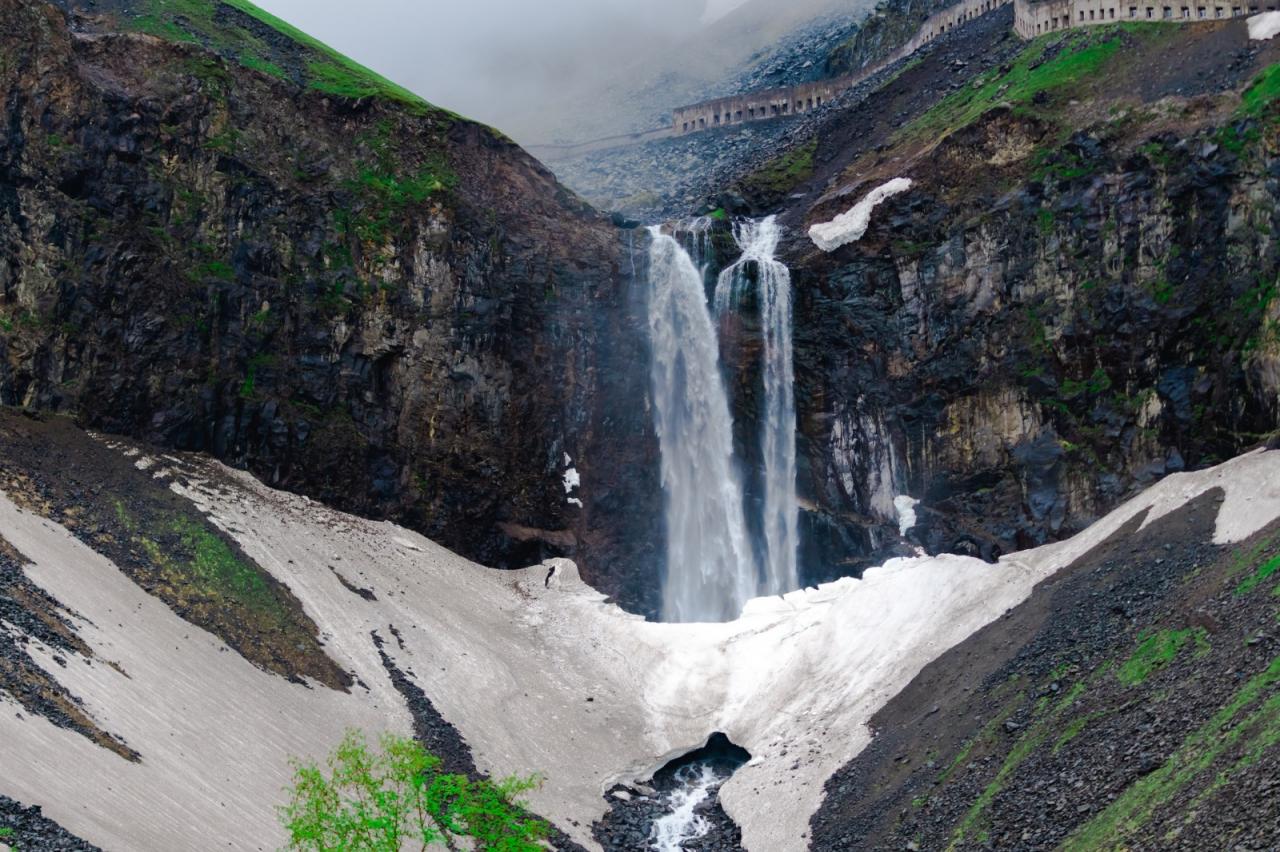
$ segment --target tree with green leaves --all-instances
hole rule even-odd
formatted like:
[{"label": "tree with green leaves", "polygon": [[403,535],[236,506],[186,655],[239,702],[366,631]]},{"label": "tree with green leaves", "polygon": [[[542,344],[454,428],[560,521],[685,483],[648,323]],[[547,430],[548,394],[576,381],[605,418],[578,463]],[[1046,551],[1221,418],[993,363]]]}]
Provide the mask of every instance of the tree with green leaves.
[{"label": "tree with green leaves", "polygon": [[540,841],[548,836],[549,825],[528,815],[519,797],[541,785],[536,777],[492,781],[443,772],[441,759],[427,752],[414,740],[389,734],[382,736],[380,753],[371,752],[362,733],[350,730],[327,761],[328,772],[313,763],[296,762],[290,803],[281,808],[281,818],[290,836],[290,849],[324,852],[397,852],[442,846],[450,850],[473,849],[479,852],[542,852]]}]

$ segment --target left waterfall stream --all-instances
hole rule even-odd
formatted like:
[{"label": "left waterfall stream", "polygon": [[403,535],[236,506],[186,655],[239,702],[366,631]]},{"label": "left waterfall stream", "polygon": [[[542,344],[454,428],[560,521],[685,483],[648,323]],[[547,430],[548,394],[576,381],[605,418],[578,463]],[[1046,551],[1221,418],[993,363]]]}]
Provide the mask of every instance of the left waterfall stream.
[{"label": "left waterfall stream", "polygon": [[[774,218],[738,221],[731,230],[741,256],[717,277],[712,306],[707,279],[712,265],[714,221],[705,217],[676,225],[674,237],[661,227],[650,227],[648,316],[653,362],[651,377],[664,497],[666,546],[662,593],[662,619],[669,622],[721,622],[736,619],[751,598],[788,593],[798,588],[798,502],[796,496],[796,439],[790,272],[776,257],[782,231]],[[764,413],[759,437],[763,462],[764,492],[759,518],[749,515],[740,460],[735,457],[734,413],[727,385],[717,328],[727,315],[739,309],[745,290],[755,287],[764,335],[761,366]],[[760,541],[753,541],[753,522],[758,526]]]}]

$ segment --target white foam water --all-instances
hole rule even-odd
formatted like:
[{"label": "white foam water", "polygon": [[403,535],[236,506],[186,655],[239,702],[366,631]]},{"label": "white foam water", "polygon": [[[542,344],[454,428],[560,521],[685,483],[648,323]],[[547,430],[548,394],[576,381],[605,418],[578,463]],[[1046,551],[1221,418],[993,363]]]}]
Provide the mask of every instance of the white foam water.
[{"label": "white foam water", "polygon": [[663,586],[662,618],[674,622],[718,622],[736,619],[746,602],[757,595],[758,573],[745,523],[742,482],[733,457],[732,418],[720,369],[718,342],[706,301],[704,277],[684,248],[673,238],[652,227],[648,316],[653,354],[652,380],[656,429],[661,451],[661,476],[666,502],[666,574]]},{"label": "white foam water", "polygon": [[658,852],[682,852],[685,842],[706,836],[710,829],[710,822],[697,810],[727,778],[706,764],[694,764],[678,769],[675,778],[682,785],[665,797],[670,812],[655,822],[651,833],[652,849]]},{"label": "white foam water", "polygon": [[766,547],[764,573],[760,588],[761,595],[783,594],[799,587],[798,564],[799,514],[796,487],[796,417],[794,395],[794,368],[790,271],[775,257],[782,233],[775,216],[759,221],[735,222],[734,237],[742,251],[740,259],[721,273],[714,293],[717,316],[736,308],[746,287],[750,285],[749,270],[754,266],[764,339],[763,354],[764,411],[760,438],[765,471],[765,492],[762,524]]}]

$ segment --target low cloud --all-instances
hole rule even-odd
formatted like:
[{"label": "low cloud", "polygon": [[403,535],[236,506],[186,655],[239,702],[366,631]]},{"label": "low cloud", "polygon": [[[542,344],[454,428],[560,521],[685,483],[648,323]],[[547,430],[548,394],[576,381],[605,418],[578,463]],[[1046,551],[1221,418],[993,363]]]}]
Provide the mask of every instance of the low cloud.
[{"label": "low cloud", "polygon": [[[519,138],[553,130],[559,121],[557,104],[594,88],[602,79],[644,63],[646,56],[664,53],[700,26],[707,0],[426,0],[367,0],[355,6],[347,0],[258,0],[260,5],[436,103],[507,130]],[[736,0],[713,0],[717,8],[726,8]]]}]

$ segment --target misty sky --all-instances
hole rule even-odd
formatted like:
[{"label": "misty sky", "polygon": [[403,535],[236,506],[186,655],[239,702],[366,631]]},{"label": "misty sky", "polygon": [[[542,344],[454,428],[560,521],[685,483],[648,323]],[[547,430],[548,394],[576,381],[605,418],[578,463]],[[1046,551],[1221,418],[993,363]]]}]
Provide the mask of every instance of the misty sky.
[{"label": "misty sky", "polygon": [[517,134],[530,125],[531,111],[566,90],[583,89],[586,79],[603,77],[641,62],[646,52],[672,45],[682,36],[742,5],[745,0],[363,0],[358,5],[345,0],[257,0],[257,4],[438,104]]}]

